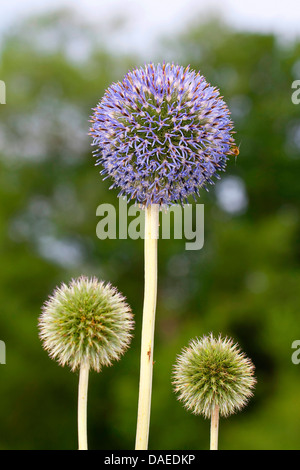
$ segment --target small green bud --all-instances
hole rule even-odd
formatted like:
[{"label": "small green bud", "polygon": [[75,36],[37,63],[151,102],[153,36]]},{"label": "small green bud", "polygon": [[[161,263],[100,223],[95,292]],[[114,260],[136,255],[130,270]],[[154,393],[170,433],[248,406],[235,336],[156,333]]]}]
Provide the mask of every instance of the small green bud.
[{"label": "small green bud", "polygon": [[200,414],[210,419],[214,406],[218,405],[221,416],[229,416],[244,407],[252,395],[252,390],[256,382],[253,376],[254,367],[250,359],[245,356],[231,339],[218,337],[218,340],[211,334],[200,339],[195,339],[191,341],[188,347],[183,349],[182,353],[178,356],[173,372],[174,379],[173,383],[175,392],[179,394],[178,399],[182,401],[185,407],[196,415]]},{"label": "small green bud", "polygon": [[43,306],[39,321],[40,336],[44,347],[48,352],[50,357],[58,360],[61,366],[68,365],[75,371],[82,363],[88,361],[90,368],[99,372],[102,366],[110,366],[113,360],[118,360],[128,347],[132,337],[130,333],[134,325],[132,313],[123,296],[112,286],[99,281],[95,278],[89,279],[83,276],[77,279],[73,279],[69,285],[63,284],[55,290]]}]

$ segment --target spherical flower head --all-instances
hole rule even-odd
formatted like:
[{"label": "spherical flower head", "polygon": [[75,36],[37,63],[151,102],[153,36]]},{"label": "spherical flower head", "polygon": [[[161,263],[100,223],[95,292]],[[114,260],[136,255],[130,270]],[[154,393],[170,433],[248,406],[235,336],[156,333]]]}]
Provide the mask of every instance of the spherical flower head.
[{"label": "spherical flower head", "polygon": [[43,306],[39,321],[40,337],[51,358],[56,359],[62,365],[69,365],[73,371],[78,368],[82,362],[87,361],[92,369],[99,371],[105,365],[111,365],[112,361],[118,360],[128,347],[132,336],[130,332],[133,328],[133,315],[123,296],[112,286],[94,278],[90,279],[83,276],[71,281],[70,285],[63,284],[55,290]]},{"label": "spherical flower head", "polygon": [[217,89],[209,84],[203,76],[187,67],[171,64],[161,64],[155,65],[151,63],[143,68],[139,68],[129,72],[122,81],[112,84],[106,91],[103,98],[94,110],[90,132],[96,149],[93,154],[97,157],[97,163],[103,166],[102,174],[113,179],[112,188],[117,186],[120,190],[119,196],[134,200],[142,205],[152,204],[169,205],[173,203],[183,203],[191,195],[199,195],[199,189],[213,183],[212,177],[220,178],[218,172],[224,171],[228,157],[234,145],[233,128],[228,108]]},{"label": "spherical flower head", "polygon": [[250,359],[245,356],[231,339],[219,337],[215,339],[212,334],[199,339],[192,340],[177,358],[173,373],[174,377],[173,383],[175,391],[179,394],[178,399],[182,401],[185,407],[196,415],[201,414],[208,419],[215,405],[219,406],[220,415],[225,417],[239,410],[245,406],[252,395],[252,390],[256,381],[254,377],[254,367]]}]

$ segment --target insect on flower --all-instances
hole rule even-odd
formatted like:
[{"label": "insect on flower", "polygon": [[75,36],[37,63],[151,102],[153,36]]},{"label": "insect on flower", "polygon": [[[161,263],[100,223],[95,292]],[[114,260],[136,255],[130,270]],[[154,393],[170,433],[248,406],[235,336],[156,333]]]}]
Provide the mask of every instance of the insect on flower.
[{"label": "insect on flower", "polygon": [[233,151],[231,151],[234,156],[236,157],[238,156],[240,152],[239,151],[239,147],[235,146],[232,150]]},{"label": "insect on flower", "polygon": [[234,142],[229,152],[228,151],[228,155],[233,155],[235,158],[235,163],[236,161],[236,160],[240,153],[239,149],[241,144],[238,145],[240,146],[236,146]]}]

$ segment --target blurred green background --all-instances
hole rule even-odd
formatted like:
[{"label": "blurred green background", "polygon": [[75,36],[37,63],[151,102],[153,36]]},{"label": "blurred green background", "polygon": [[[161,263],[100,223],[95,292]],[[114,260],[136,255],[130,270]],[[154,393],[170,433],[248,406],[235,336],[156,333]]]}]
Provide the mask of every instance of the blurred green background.
[{"label": "blurred green background", "polygon": [[231,109],[241,156],[231,159],[221,181],[197,201],[205,205],[205,244],[201,251],[185,251],[185,240],[159,240],[159,283],[154,358],[154,378],[149,449],[209,449],[209,422],[186,411],[172,391],[171,375],[176,356],[191,339],[211,332],[231,336],[255,363],[257,382],[254,396],[243,412],[220,422],[219,449],[300,449],[300,366],[292,363],[292,341],[300,339],[299,304],[300,272],[300,226],[299,211],[300,189],[300,107],[291,102],[292,82],[300,77],[300,41],[280,43],[274,35],[234,31],[218,19],[190,23],[185,32],[162,38],[159,51],[147,58],[115,52],[97,40],[97,32],[71,11],[65,10],[24,21],[10,30],[2,41],[0,78],[6,82],[7,104],[0,106],[0,339],[6,343],[7,365],[0,365],[0,449],[77,449],[77,397],[78,375],[58,366],[42,348],[38,335],[37,321],[43,303],[57,285],[81,274],[108,280],[125,295],[135,314],[136,328],[131,346],[121,361],[97,374],[92,371],[89,384],[88,429],[90,449],[134,449],[138,393],[140,340],[143,293],[143,240],[99,240],[96,235],[96,209],[100,203],[112,203],[118,208],[117,191],[109,191],[110,181],[103,182],[92,156],[91,140],[88,135],[90,114],[111,82],[121,79],[129,68],[143,65],[145,61],[174,61],[200,71],[221,92]]}]

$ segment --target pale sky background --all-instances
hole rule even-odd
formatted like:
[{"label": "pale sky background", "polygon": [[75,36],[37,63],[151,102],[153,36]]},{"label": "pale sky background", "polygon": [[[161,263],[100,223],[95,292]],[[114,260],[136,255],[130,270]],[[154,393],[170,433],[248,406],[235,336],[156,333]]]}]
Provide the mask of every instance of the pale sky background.
[{"label": "pale sky background", "polygon": [[72,7],[79,11],[81,15],[88,18],[94,22],[108,20],[112,17],[125,13],[129,21],[128,26],[113,38],[119,47],[128,50],[151,47],[155,39],[162,33],[166,35],[171,34],[179,28],[183,28],[189,19],[205,17],[208,11],[217,11],[231,24],[237,28],[266,32],[276,32],[284,38],[292,38],[300,35],[300,0],[42,0],[0,0],[0,33],[7,29],[10,25],[28,15],[54,10],[59,7],[67,6]]}]

